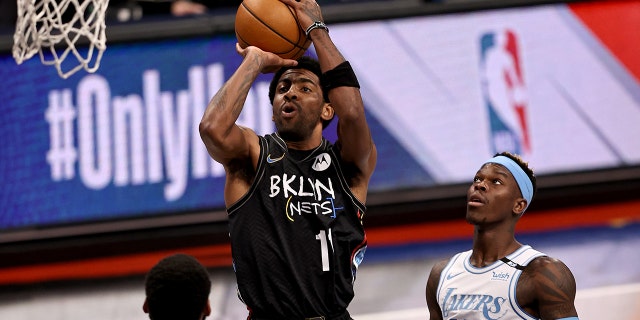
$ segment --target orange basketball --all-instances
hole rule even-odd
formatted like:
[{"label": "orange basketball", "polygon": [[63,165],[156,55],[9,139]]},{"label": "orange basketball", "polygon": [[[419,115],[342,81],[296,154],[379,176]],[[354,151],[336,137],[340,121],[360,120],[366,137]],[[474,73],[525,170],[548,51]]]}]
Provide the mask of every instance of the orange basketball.
[{"label": "orange basketball", "polygon": [[296,59],[303,55],[312,42],[306,37],[305,32],[299,27],[297,15],[293,9],[278,0],[244,0],[238,8],[235,19],[235,31],[238,42],[242,48],[252,45],[266,51],[274,53],[283,58],[292,59]]}]

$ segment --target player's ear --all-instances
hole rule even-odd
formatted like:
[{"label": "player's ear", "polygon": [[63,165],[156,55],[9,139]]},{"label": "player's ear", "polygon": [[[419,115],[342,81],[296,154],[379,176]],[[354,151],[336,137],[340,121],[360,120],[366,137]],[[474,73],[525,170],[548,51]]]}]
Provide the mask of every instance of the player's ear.
[{"label": "player's ear", "polygon": [[523,214],[527,206],[527,200],[523,198],[518,198],[515,203],[513,209],[513,213],[517,215],[519,215]]},{"label": "player's ear", "polygon": [[204,318],[208,317],[211,313],[211,309],[210,302],[207,298],[206,306],[205,304],[205,309],[203,311]]},{"label": "player's ear", "polygon": [[143,304],[143,308],[142,306],[144,312],[148,314],[149,312],[148,304],[147,299],[146,297],[145,300]]},{"label": "player's ear", "polygon": [[324,103],[322,112],[321,116],[323,120],[330,120],[334,117],[335,111],[331,104],[329,103]]}]

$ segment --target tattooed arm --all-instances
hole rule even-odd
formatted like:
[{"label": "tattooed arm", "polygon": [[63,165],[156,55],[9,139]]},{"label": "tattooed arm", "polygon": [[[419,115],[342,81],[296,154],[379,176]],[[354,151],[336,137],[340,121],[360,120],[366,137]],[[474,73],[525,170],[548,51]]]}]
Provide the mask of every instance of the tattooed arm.
[{"label": "tattooed arm", "polygon": [[530,314],[543,320],[552,320],[571,317],[577,317],[577,312],[574,304],[576,292],[576,284],[575,279],[569,268],[560,260],[549,257],[539,257],[531,262],[526,268],[518,282],[516,295],[519,304]]},{"label": "tattooed arm", "polygon": [[224,166],[227,173],[225,189],[225,201],[228,205],[234,202],[247,192],[254,176],[260,151],[258,138],[254,131],[248,128],[238,126],[236,122],[242,110],[249,91],[253,83],[260,73],[270,72],[282,66],[295,65],[296,61],[283,59],[275,55],[251,46],[243,49],[236,44],[236,49],[244,58],[237,70],[219,90],[211,100],[205,111],[199,126],[200,135],[211,157]]}]

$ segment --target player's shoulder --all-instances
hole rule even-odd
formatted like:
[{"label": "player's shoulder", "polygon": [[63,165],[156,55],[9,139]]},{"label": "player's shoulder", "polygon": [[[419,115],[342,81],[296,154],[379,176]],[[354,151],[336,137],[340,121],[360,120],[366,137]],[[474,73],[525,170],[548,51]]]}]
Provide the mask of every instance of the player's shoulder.
[{"label": "player's shoulder", "polygon": [[447,258],[441,259],[435,262],[432,267],[431,269],[430,276],[437,278],[439,278],[442,272],[452,258],[453,257],[449,257]]},{"label": "player's shoulder", "polygon": [[545,255],[536,258],[531,261],[527,266],[530,271],[539,272],[550,269],[565,268],[569,269],[564,262],[557,258]]},{"label": "player's shoulder", "polygon": [[238,128],[243,131],[243,133],[251,134],[253,135],[257,135],[257,133],[252,128],[245,126],[241,125],[237,125]]},{"label": "player's shoulder", "polygon": [[542,256],[536,258],[529,263],[520,277],[517,286],[517,291],[518,303],[522,306],[528,309],[533,310],[538,314],[547,314],[549,319],[563,318],[576,314],[574,303],[576,292],[576,282],[572,273],[565,263],[559,259],[548,256]]},{"label": "player's shoulder", "polygon": [[435,295],[436,289],[440,280],[443,271],[449,262],[450,258],[442,259],[435,262],[432,267],[429,274],[427,281],[427,295],[431,294]]},{"label": "player's shoulder", "polygon": [[533,280],[533,284],[541,284],[553,286],[563,286],[575,288],[575,279],[569,267],[562,261],[560,259],[549,256],[542,256],[534,259],[527,265],[523,274],[523,277]]},{"label": "player's shoulder", "polygon": [[237,126],[240,130],[240,134],[241,133],[248,148],[255,148],[259,147],[259,142],[260,138],[258,134],[251,128],[244,126],[239,125]]},{"label": "player's shoulder", "polygon": [[441,259],[435,262],[433,268],[434,269],[442,270],[449,262],[452,258],[453,257],[446,257],[448,258]]}]

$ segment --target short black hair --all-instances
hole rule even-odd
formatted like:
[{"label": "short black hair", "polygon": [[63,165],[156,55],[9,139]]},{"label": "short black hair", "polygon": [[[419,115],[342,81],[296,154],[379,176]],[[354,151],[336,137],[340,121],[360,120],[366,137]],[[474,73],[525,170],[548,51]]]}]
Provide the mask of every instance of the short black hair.
[{"label": "short black hair", "polygon": [[207,270],[200,262],[190,255],[178,253],[161,259],[147,274],[145,281],[145,290],[149,314],[149,318],[153,320],[199,320],[208,300],[211,288],[211,282]]},{"label": "short black hair", "polygon": [[[285,71],[293,69],[303,69],[308,70],[315,74],[318,77],[321,90],[323,94],[323,98],[325,102],[329,102],[328,94],[328,90],[325,90],[324,87],[323,74],[319,62],[315,59],[308,56],[303,56],[297,59],[298,64],[295,66],[286,66],[281,68],[276,71],[270,83],[269,88],[269,99],[272,105],[274,100],[278,83],[281,77]],[[323,121],[323,129],[327,127],[333,119]]]},{"label": "short black hair", "polygon": [[493,157],[499,156],[503,156],[507,157],[517,163],[520,168],[526,173],[532,184],[533,189],[532,200],[535,195],[537,188],[536,177],[533,169],[529,167],[528,162],[525,162],[520,155],[511,153],[506,151],[497,153]]}]

